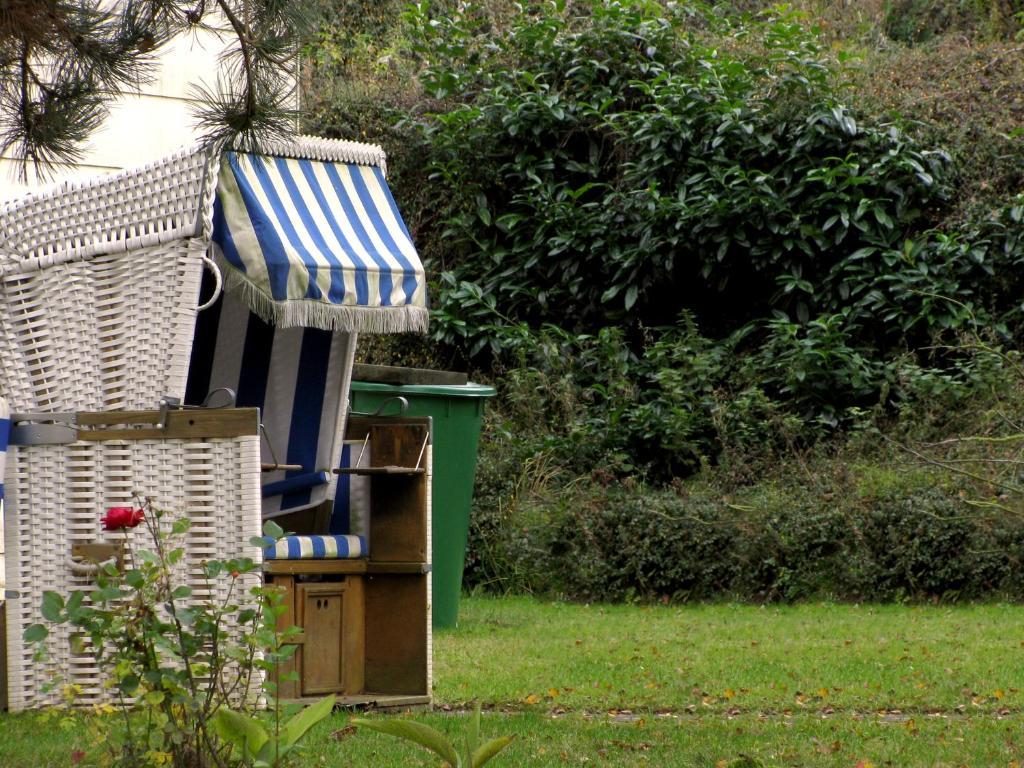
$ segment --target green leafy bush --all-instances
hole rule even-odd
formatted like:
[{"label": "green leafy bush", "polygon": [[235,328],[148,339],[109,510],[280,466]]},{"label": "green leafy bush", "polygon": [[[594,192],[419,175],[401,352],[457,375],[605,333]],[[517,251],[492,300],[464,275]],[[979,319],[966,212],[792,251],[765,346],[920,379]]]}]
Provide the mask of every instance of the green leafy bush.
[{"label": "green leafy bush", "polygon": [[[894,410],[919,407],[930,385],[964,393],[977,383],[968,356],[948,351],[967,325],[988,324],[1007,341],[1021,328],[1021,201],[1017,198],[950,231],[941,228],[958,175],[946,153],[923,142],[915,124],[857,113],[842,105],[834,63],[805,17],[761,4],[658,3],[645,0],[586,0],[531,5],[419,3],[408,10],[390,40],[397,69],[418,76],[416,86],[383,74],[369,82],[339,83],[336,98],[316,101],[317,130],[379,139],[389,148],[392,184],[431,275],[433,350],[411,348],[412,356],[453,367],[480,367],[501,382],[505,412],[520,425],[547,425],[544,449],[555,464],[576,475],[602,471],[666,482],[722,460],[751,469],[778,450],[805,445]],[[374,359],[410,352],[385,343]]]},{"label": "green leafy bush", "polygon": [[980,517],[956,495],[955,489],[937,485],[935,476],[925,475],[894,485],[869,475],[868,492],[858,492],[858,477],[844,470],[806,485],[762,483],[741,496],[721,495],[705,490],[660,490],[599,478],[560,493],[520,494],[516,506],[497,519],[489,508],[476,506],[465,583],[482,589],[532,591],[587,601],[733,599],[762,602],[820,598],[845,600],[968,599],[995,596],[1024,600],[1019,564],[1024,553],[1024,520],[1015,516]]},{"label": "green leafy bush", "polygon": [[1007,553],[1001,548],[983,520],[966,505],[934,490],[909,496],[888,496],[874,500],[859,518],[857,531],[862,545],[855,551],[856,559],[852,575],[860,590],[878,599],[888,600],[915,596],[976,597],[997,590],[1009,574]]},{"label": "green leafy bush", "polygon": [[[924,150],[895,127],[861,124],[837,102],[829,84],[829,65],[815,38],[794,17],[776,13],[763,21],[720,15],[693,2],[670,7],[649,3],[594,0],[581,15],[575,6],[546,5],[493,29],[470,7],[440,20],[422,5],[409,15],[412,42],[425,61],[420,82],[440,108],[415,120],[421,141],[429,145],[431,183],[440,191],[437,230],[449,247],[434,325],[438,340],[499,351],[505,346],[499,329],[508,322],[549,323],[571,329],[596,328],[608,322],[657,326],[672,322],[682,307],[692,310],[703,328],[718,336],[764,316],[769,307],[804,321],[852,304],[859,319],[879,300],[871,291],[909,235],[922,227],[924,210],[942,203],[947,162],[943,153]],[[851,271],[870,272],[851,283]]]}]

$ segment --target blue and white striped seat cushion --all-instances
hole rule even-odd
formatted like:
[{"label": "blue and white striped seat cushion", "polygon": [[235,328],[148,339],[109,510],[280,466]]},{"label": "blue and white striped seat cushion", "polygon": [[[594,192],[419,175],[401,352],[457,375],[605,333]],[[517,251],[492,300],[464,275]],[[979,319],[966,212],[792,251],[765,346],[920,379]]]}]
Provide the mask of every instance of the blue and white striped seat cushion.
[{"label": "blue and white striped seat cushion", "polygon": [[270,560],[325,559],[353,559],[367,556],[364,537],[352,535],[293,535],[283,537],[273,546],[264,549],[264,558]]}]

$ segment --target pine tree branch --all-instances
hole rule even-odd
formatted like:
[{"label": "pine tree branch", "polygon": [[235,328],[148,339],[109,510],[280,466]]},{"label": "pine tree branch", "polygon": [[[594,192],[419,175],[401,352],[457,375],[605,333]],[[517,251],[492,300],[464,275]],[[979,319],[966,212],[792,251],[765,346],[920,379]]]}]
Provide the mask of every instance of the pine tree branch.
[{"label": "pine tree branch", "polygon": [[239,42],[240,51],[242,55],[246,82],[246,100],[247,112],[250,117],[256,112],[255,89],[255,80],[247,27],[241,22],[225,0],[216,0],[217,4],[231,25]]}]

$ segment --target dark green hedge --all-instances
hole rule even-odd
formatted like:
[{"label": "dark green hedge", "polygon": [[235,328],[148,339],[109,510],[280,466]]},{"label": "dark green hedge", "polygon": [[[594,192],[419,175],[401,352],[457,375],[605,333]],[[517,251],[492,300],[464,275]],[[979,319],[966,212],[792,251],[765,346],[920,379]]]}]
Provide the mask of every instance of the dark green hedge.
[{"label": "dark green hedge", "polygon": [[819,598],[859,601],[1007,598],[1024,599],[1020,562],[1024,552],[1024,520],[1009,516],[995,521],[981,516],[950,491],[934,487],[885,491],[880,495],[835,494],[803,489],[775,490],[750,503],[681,495],[669,490],[590,484],[582,489],[534,494],[499,507],[477,507],[472,528],[465,583],[468,587],[547,593],[579,600],[684,600],[726,598],[763,602]]}]

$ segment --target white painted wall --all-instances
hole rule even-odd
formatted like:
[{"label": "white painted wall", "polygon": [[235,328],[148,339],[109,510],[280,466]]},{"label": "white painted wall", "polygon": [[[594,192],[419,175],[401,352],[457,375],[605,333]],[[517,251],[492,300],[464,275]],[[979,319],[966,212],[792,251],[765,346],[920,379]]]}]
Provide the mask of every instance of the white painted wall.
[{"label": "white painted wall", "polygon": [[106,121],[88,142],[81,163],[56,168],[49,179],[37,180],[30,168],[28,183],[19,180],[17,163],[9,157],[0,157],[0,202],[28,192],[41,189],[63,180],[81,178],[148,163],[198,139],[190,109],[188,95],[190,86],[201,81],[215,83],[219,55],[231,41],[231,36],[204,30],[175,38],[159,51],[151,82],[143,85],[139,94],[124,97],[113,103]]}]

